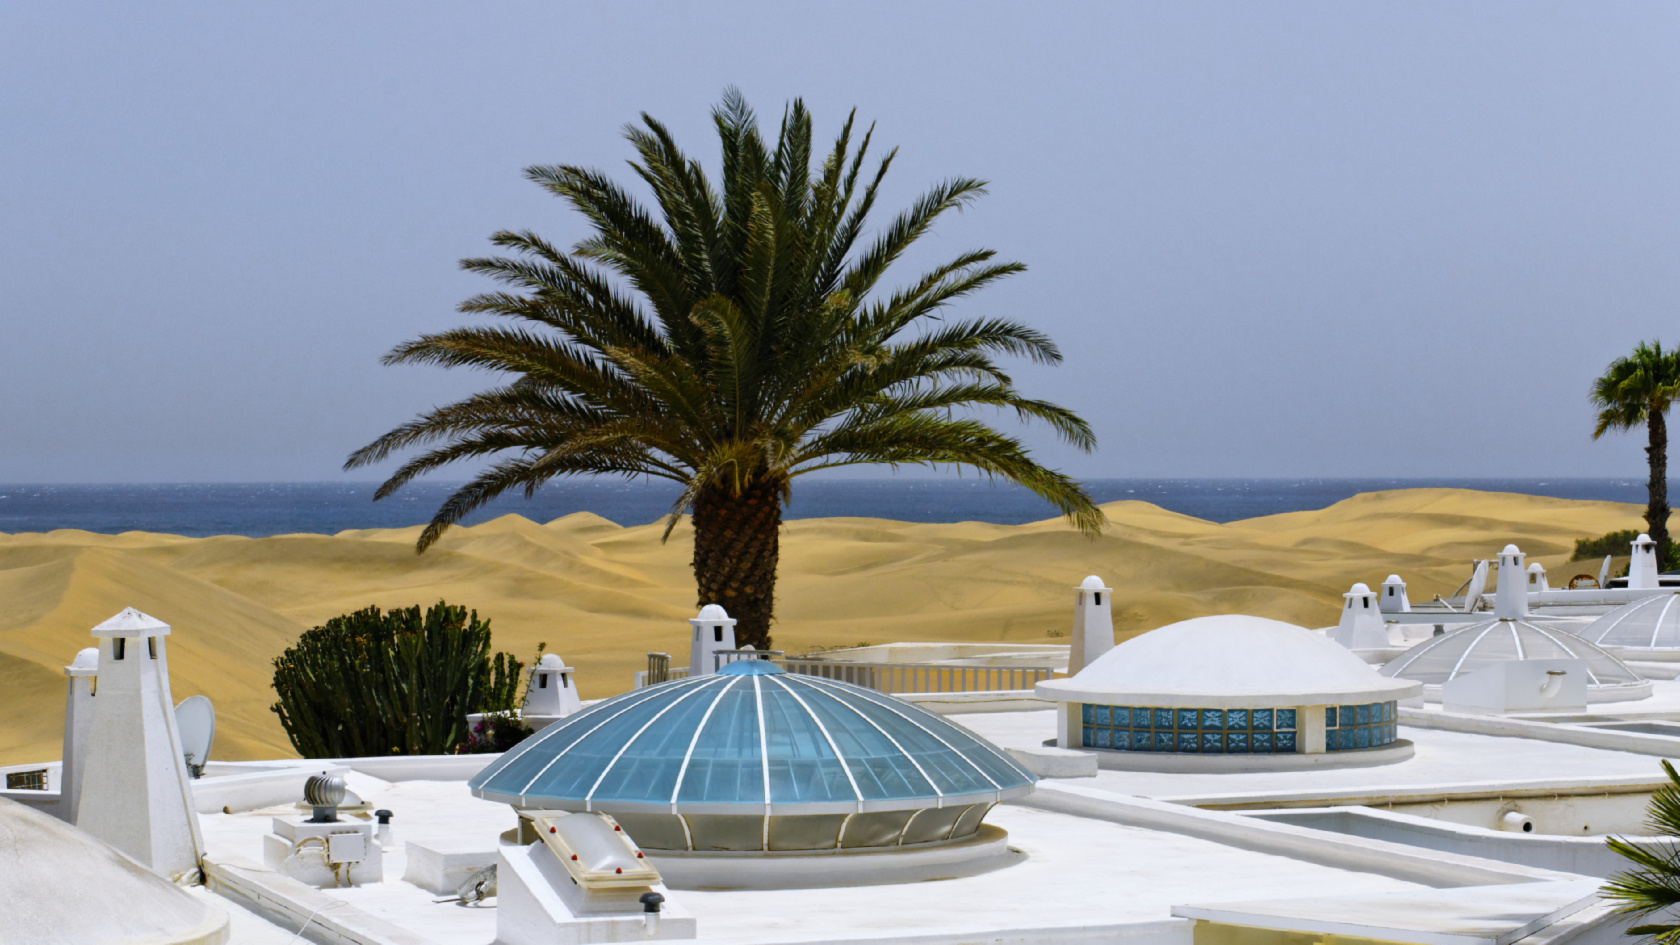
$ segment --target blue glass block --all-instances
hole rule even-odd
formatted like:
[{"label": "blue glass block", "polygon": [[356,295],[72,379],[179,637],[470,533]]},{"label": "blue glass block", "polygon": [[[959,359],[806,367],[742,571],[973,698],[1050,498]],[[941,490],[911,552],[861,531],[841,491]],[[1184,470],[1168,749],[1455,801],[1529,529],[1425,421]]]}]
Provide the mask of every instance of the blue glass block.
[{"label": "blue glass block", "polygon": [[1231,753],[1248,753],[1250,735],[1246,732],[1231,732],[1226,735],[1226,752]]},{"label": "blue glass block", "polygon": [[1360,749],[1364,749],[1372,747],[1371,733],[1371,728],[1367,726],[1361,727],[1355,729],[1355,748]]},{"label": "blue glass block", "polygon": [[1095,706],[1088,704],[1081,705],[1081,719],[1084,724],[1089,725],[1093,723],[1095,712]]},{"label": "blue glass block", "polygon": [[1204,732],[1201,736],[1201,752],[1206,753],[1223,753],[1225,736],[1219,732]]},{"label": "blue glass block", "polygon": [[1386,722],[1397,722],[1397,703],[1393,701],[1385,703],[1386,711]]},{"label": "blue glass block", "polygon": [[1156,731],[1154,734],[1154,750],[1160,752],[1170,752],[1175,751],[1175,737],[1173,733],[1169,731]]},{"label": "blue glass block", "polygon": [[1377,720],[1385,723],[1393,720],[1392,711],[1393,713],[1394,703],[1390,702],[1388,703],[1382,703],[1378,704],[1380,711],[1380,718]]},{"label": "blue glass block", "polygon": [[1326,720],[1325,724],[1327,728],[1334,728],[1337,724],[1337,718],[1336,707],[1331,706],[1326,708]]},{"label": "blue glass block", "polygon": [[1199,713],[1197,709],[1177,709],[1177,728],[1186,731],[1193,731],[1198,728]]},{"label": "blue glass block", "polygon": [[1334,729],[1326,731],[1326,751],[1339,751],[1343,749],[1343,736],[1348,733],[1341,729]]},{"label": "blue glass block", "polygon": [[1153,713],[1151,709],[1143,707],[1136,707],[1132,709],[1132,727],[1139,729],[1147,729],[1151,727],[1151,721]]},{"label": "blue glass block", "polygon": [[1296,750],[1296,736],[1294,732],[1278,732],[1275,736],[1275,751],[1283,753],[1294,753]]},{"label": "blue glass block", "polygon": [[1356,724],[1364,726],[1372,724],[1373,720],[1371,710],[1373,706],[1366,704],[1362,704],[1355,707],[1356,711]]},{"label": "blue glass block", "polygon": [[1094,728],[1096,737],[1095,742],[1095,747],[1100,748],[1112,748],[1112,730],[1107,728]]},{"label": "blue glass block", "polygon": [[1082,746],[1088,748],[1094,747],[1095,741],[1094,729],[1085,726],[1082,731]]},{"label": "blue glass block", "polygon": [[1198,733],[1192,732],[1180,732],[1177,737],[1176,751],[1183,753],[1194,753],[1198,752],[1200,742]]},{"label": "blue glass block", "polygon": [[1397,740],[1397,724],[1392,722],[1386,726],[1385,739],[1385,743],[1391,743]]},{"label": "blue glass block", "polygon": [[1107,726],[1111,724],[1111,707],[1106,705],[1093,706],[1094,712],[1094,724],[1101,726]]},{"label": "blue glass block", "polygon": [[1223,730],[1225,721],[1225,714],[1222,710],[1204,709],[1201,713],[1201,729],[1206,730]]},{"label": "blue glass block", "polygon": [[1118,729],[1113,731],[1113,743],[1112,747],[1116,750],[1129,750],[1131,746],[1131,732],[1126,729]]},{"label": "blue glass block", "polygon": [[1174,720],[1174,711],[1169,708],[1157,708],[1153,710],[1153,727],[1157,729],[1169,729],[1173,728]]},{"label": "blue glass block", "polygon": [[1290,731],[1296,729],[1296,709],[1278,709],[1275,713],[1275,728],[1280,731]]},{"label": "blue glass block", "polygon": [[1270,731],[1273,726],[1273,711],[1270,709],[1256,709],[1251,712],[1252,724],[1252,728],[1257,731]]},{"label": "blue glass block", "polygon": [[1357,711],[1359,707],[1349,705],[1338,707],[1339,715],[1339,727],[1351,727],[1358,724],[1357,715]]},{"label": "blue glass block", "polygon": [[1243,709],[1232,709],[1225,712],[1226,730],[1235,731],[1247,731],[1249,727],[1249,710]]},{"label": "blue glass block", "polygon": [[1130,727],[1131,715],[1131,711],[1129,707],[1112,707],[1112,725],[1118,728],[1125,728]]},{"label": "blue glass block", "polygon": [[1268,732],[1255,732],[1252,736],[1252,750],[1257,753],[1265,753],[1274,751],[1274,737],[1272,733]]}]

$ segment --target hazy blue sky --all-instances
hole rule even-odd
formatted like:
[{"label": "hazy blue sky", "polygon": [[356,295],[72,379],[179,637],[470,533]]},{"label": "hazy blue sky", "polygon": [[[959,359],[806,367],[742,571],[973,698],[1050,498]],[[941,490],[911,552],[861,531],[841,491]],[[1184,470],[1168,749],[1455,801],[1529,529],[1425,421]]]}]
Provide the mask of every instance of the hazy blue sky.
[{"label": "hazy blue sky", "polygon": [[1017,371],[1026,390],[1077,408],[1098,430],[1100,451],[1085,457],[1034,436],[1047,460],[1081,476],[1642,475],[1642,434],[1591,443],[1590,379],[1644,337],[1680,343],[1680,6],[1672,3],[964,3],[5,4],[0,16],[0,481],[334,480],[345,454],[422,409],[488,384],[485,376],[377,364],[393,343],[467,320],[453,306],[486,284],[455,269],[458,258],[486,253],[494,229],[529,226],[562,243],[582,236],[581,222],[520,175],[530,163],[585,163],[625,174],[621,128],[644,110],[666,121],[693,152],[716,158],[706,113],[727,85],[738,85],[768,120],[803,95],[828,139],[853,105],[899,153],[884,206],[893,211],[940,177],[968,173],[992,181],[992,196],[943,225],[917,263],[981,244],[1027,263],[1030,272],[969,302],[964,314],[1014,316],[1046,329],[1068,355],[1062,368]]}]

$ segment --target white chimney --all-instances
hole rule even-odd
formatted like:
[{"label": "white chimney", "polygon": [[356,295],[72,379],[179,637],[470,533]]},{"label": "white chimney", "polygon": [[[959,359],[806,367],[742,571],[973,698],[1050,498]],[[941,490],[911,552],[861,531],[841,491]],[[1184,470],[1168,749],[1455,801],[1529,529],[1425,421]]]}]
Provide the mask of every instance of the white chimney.
[{"label": "white chimney", "polygon": [[1642,533],[1631,543],[1631,556],[1627,587],[1631,589],[1657,589],[1659,585],[1655,543],[1648,534]]},{"label": "white chimney", "polygon": [[170,691],[165,643],[171,627],[130,607],[91,630],[99,642],[93,716],[85,751],[77,750],[83,761],[76,825],[173,881],[196,875],[203,846]]},{"label": "white chimney", "polygon": [[689,667],[689,676],[694,677],[716,673],[714,654],[720,650],[736,650],[734,628],[737,621],[729,617],[724,608],[713,603],[703,606],[696,618],[690,618],[689,622],[693,629]]},{"label": "white chimney", "polygon": [[1527,571],[1527,591],[1531,593],[1549,591],[1549,584],[1546,572],[1542,564],[1537,561],[1529,564]]},{"label": "white chimney", "polygon": [[58,817],[73,825],[76,821],[83,767],[94,710],[95,680],[98,675],[98,647],[89,647],[78,652],[72,663],[63,669],[68,679],[60,781],[61,801]]},{"label": "white chimney", "polygon": [[1495,618],[1516,620],[1526,617],[1528,613],[1527,586],[1527,576],[1524,570],[1524,554],[1513,544],[1509,544],[1500,552],[1499,561],[1498,580],[1495,596]]},{"label": "white chimney", "polygon": [[1386,626],[1377,603],[1377,595],[1362,583],[1355,583],[1344,596],[1345,601],[1340,620],[1333,636],[1336,642],[1350,649],[1383,649],[1390,645]]},{"label": "white chimney", "polygon": [[574,672],[557,654],[549,653],[544,655],[530,673],[521,707],[521,718],[534,729],[539,729],[554,721],[581,710],[581,702],[572,678]]},{"label": "white chimney", "polygon": [[1379,602],[1379,608],[1384,613],[1407,613],[1411,611],[1406,584],[1397,574],[1391,574],[1384,582],[1382,586],[1382,592]]},{"label": "white chimney", "polygon": [[1076,590],[1076,602],[1067,673],[1073,676],[1115,646],[1111,610],[1112,588],[1105,586],[1101,578],[1093,575],[1086,578]]}]

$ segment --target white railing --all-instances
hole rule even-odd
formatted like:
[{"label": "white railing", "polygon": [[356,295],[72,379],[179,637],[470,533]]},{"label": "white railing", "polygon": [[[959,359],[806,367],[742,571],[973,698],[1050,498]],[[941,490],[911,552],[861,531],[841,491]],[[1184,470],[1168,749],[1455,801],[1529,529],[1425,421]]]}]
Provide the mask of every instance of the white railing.
[{"label": "white railing", "polygon": [[1056,669],[1048,666],[957,666],[934,663],[845,662],[815,659],[781,659],[775,661],[789,672],[837,680],[887,693],[939,693],[1031,690],[1038,681],[1050,679]]},{"label": "white railing", "polygon": [[[784,657],[781,651],[726,650],[716,652],[715,657],[720,667],[736,660],[769,657],[787,672],[837,680],[887,693],[940,693],[1016,691],[1033,689],[1037,682],[1051,678],[1059,667],[1045,666],[1000,666],[917,663],[854,662]],[[656,660],[654,672],[661,682],[687,678],[690,670]],[[633,688],[639,689],[649,685],[650,671],[639,671],[633,674]]]}]

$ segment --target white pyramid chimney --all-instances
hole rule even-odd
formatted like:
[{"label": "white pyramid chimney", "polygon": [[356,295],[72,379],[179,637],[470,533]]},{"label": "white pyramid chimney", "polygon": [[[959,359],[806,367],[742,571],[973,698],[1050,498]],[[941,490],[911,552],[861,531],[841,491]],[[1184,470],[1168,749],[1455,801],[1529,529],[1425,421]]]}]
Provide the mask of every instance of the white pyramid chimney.
[{"label": "white pyramid chimney", "polygon": [[1524,570],[1524,554],[1513,544],[1508,544],[1500,553],[1499,559],[1498,582],[1495,595],[1495,617],[1499,619],[1521,620],[1528,615],[1527,584],[1527,575]]},{"label": "white pyramid chimney", "polygon": [[58,817],[72,824],[76,822],[82,774],[94,709],[94,685],[98,670],[98,647],[89,647],[78,652],[72,663],[63,669],[68,678],[60,782],[61,799]]},{"label": "white pyramid chimney", "polygon": [[1379,601],[1379,609],[1384,613],[1409,613],[1411,610],[1407,593],[1407,584],[1396,574],[1392,574],[1383,582],[1381,595]]},{"label": "white pyramid chimney", "polygon": [[714,655],[718,650],[736,650],[734,629],[737,621],[729,617],[724,608],[713,603],[703,606],[696,618],[690,618],[689,622],[693,628],[689,669],[690,678],[715,673],[716,668]]},{"label": "white pyramid chimney", "polygon": [[1627,587],[1631,589],[1657,589],[1659,585],[1655,542],[1646,534],[1641,532],[1631,544],[1631,556]]},{"label": "white pyramid chimney", "polygon": [[1112,588],[1105,586],[1101,578],[1093,575],[1086,578],[1076,590],[1076,602],[1067,673],[1073,676],[1115,646],[1111,610]]},{"label": "white pyramid chimney", "polygon": [[521,718],[534,729],[538,729],[558,719],[581,710],[581,702],[572,678],[574,670],[565,664],[557,654],[549,653],[544,655],[530,674],[521,708]]},{"label": "white pyramid chimney", "polygon": [[170,626],[130,607],[91,630],[99,643],[93,713],[85,750],[76,749],[82,760],[76,825],[173,881],[196,873],[203,847],[170,692],[165,644]]},{"label": "white pyramid chimney", "polygon": [[1344,596],[1344,605],[1338,625],[1333,636],[1336,642],[1350,649],[1383,649],[1390,645],[1387,628],[1378,605],[1377,594],[1362,583],[1355,583]]}]

